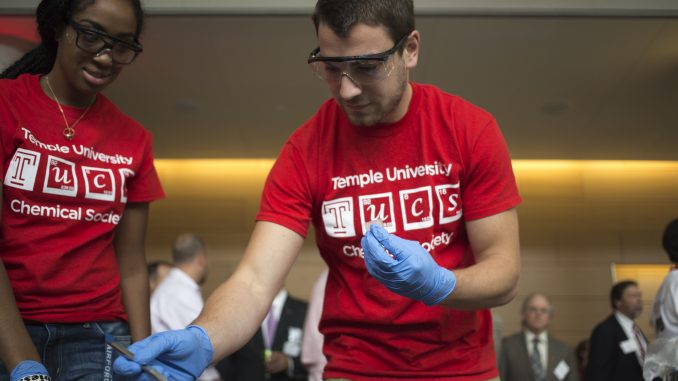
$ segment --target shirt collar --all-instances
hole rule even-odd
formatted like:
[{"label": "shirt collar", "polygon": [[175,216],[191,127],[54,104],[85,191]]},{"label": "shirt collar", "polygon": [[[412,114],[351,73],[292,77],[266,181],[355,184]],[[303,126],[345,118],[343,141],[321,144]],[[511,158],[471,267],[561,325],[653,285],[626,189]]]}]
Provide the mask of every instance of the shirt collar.
[{"label": "shirt collar", "polygon": [[540,343],[544,343],[543,344],[547,343],[548,339],[547,331],[543,331],[538,335],[536,335],[528,329],[524,330],[527,342],[531,344],[535,338],[538,338]]},{"label": "shirt collar", "polygon": [[632,332],[634,323],[634,321],[624,314],[619,311],[616,310],[614,313],[617,320],[620,324],[624,328],[626,332]]},{"label": "shirt collar", "polygon": [[288,296],[288,292],[287,291],[283,289],[276,295],[273,301],[271,306],[272,312],[277,319],[278,321],[280,316],[287,297]]},{"label": "shirt collar", "polygon": [[180,269],[175,267],[175,268],[171,269],[168,277],[172,277],[178,282],[182,283],[190,287],[195,290],[199,290],[200,288],[198,284],[186,273]]}]

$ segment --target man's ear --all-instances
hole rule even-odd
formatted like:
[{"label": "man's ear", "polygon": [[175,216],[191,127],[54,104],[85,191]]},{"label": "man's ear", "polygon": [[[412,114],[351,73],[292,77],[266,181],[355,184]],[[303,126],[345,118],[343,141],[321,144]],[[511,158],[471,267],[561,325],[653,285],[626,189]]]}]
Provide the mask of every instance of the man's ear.
[{"label": "man's ear", "polygon": [[411,32],[407,40],[404,45],[403,58],[408,69],[412,69],[415,68],[418,62],[418,56],[420,44],[420,35],[419,31],[415,30]]}]

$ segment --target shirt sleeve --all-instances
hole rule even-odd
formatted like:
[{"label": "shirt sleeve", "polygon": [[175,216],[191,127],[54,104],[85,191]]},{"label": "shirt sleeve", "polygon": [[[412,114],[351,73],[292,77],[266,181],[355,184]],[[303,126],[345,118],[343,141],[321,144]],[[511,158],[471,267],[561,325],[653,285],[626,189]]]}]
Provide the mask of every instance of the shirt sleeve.
[{"label": "shirt sleeve", "polygon": [[[666,325],[670,325],[670,330],[674,333],[678,333],[678,276],[675,272],[669,276],[673,276],[672,277],[664,300],[662,301],[665,309],[665,313],[667,317],[667,321],[663,323]],[[672,271],[678,271],[677,269]]]},{"label": "shirt sleeve", "polygon": [[261,207],[256,220],[276,223],[286,227],[306,238],[309,223],[310,223],[313,199],[310,192],[309,178],[304,162],[294,145],[288,142],[284,147],[269,174],[265,184],[261,200]]},{"label": "shirt sleeve", "polygon": [[467,220],[475,220],[502,212],[518,205],[521,201],[518,191],[507,146],[496,122],[493,118],[470,143],[469,157],[466,176],[466,185],[462,189],[462,193],[464,208],[464,213]]}]

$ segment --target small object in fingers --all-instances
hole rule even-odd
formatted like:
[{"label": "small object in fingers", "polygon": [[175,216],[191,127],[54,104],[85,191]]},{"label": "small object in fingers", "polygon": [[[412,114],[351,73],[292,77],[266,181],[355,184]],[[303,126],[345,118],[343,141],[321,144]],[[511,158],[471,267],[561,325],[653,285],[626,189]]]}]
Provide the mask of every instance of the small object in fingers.
[{"label": "small object in fingers", "polygon": [[[119,343],[113,341],[109,341],[108,344],[122,355],[129,360],[133,361],[135,355],[126,348],[126,347]],[[159,381],[168,381],[168,379],[157,370],[149,365],[141,365],[142,370],[150,375]]]},{"label": "small object in fingers", "polygon": [[374,224],[384,228],[384,224],[382,220],[380,219],[376,219],[368,222],[367,221],[366,230],[369,231],[371,226],[372,225]]},{"label": "small object in fingers", "polygon": [[[373,225],[374,224],[379,226],[383,228],[384,226],[384,224],[382,220],[380,219],[376,219],[367,223],[366,228],[367,231],[369,231],[372,224]],[[392,254],[384,247],[384,250],[391,258],[395,259],[395,256]]]}]

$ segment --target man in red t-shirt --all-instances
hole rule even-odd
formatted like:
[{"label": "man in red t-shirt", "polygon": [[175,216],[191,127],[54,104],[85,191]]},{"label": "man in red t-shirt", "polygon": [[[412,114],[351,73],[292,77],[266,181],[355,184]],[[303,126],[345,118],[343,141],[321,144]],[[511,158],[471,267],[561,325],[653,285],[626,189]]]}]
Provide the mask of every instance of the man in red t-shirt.
[{"label": "man in red t-shirt", "polygon": [[315,74],[327,83],[333,98],[288,139],[266,182],[257,223],[241,264],[227,282],[214,292],[194,326],[132,345],[137,363],[118,359],[115,370],[123,374],[137,374],[140,362],[160,365],[179,380],[199,373],[205,365],[238,349],[254,334],[297,255],[312,222],[318,247],[329,269],[320,331],[325,335],[324,351],[328,359],[323,376],[327,379],[370,380],[416,379],[421,380],[489,380],[497,378],[489,308],[509,302],[515,294],[519,273],[518,223],[515,208],[520,202],[507,149],[495,120],[489,113],[435,87],[409,82],[409,71],[417,65],[420,43],[411,0],[318,0],[314,15],[319,45],[307,59]]}]

